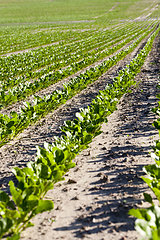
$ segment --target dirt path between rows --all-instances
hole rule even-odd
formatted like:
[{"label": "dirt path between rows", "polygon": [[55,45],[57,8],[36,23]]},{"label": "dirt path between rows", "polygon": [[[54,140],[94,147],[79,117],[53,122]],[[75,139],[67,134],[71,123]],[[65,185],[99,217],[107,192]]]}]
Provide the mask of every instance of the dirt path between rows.
[{"label": "dirt path between rows", "polygon": [[119,103],[118,108],[108,119],[108,124],[102,127],[103,133],[95,138],[87,150],[83,151],[75,160],[77,166],[66,174],[66,180],[56,185],[54,190],[49,192],[47,197],[54,200],[56,210],[36,216],[34,220],[36,224],[34,228],[27,230],[24,234],[24,239],[40,240],[43,239],[63,239],[67,240],[74,239],[123,240],[127,239],[132,240],[138,239],[138,235],[134,229],[134,219],[128,216],[128,210],[133,207],[141,207],[144,205],[142,201],[143,197],[142,193],[148,189],[139,177],[143,174],[142,169],[143,166],[152,162],[149,153],[153,144],[154,140],[158,138],[157,132],[152,125],[155,115],[149,110],[156,105],[157,101],[156,96],[157,92],[156,85],[158,82],[158,74],[160,62],[157,49],[158,42],[156,42],[152,51],[145,63],[140,74],[138,74],[137,79],[138,84],[133,89],[132,93],[125,94]]}]

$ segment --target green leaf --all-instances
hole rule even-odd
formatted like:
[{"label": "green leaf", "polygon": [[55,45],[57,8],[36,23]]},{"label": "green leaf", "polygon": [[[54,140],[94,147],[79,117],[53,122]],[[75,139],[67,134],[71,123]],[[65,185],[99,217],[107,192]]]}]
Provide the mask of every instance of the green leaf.
[{"label": "green leaf", "polygon": [[151,189],[151,186],[152,180],[148,178],[144,177],[141,177],[143,181],[147,183],[147,184]]},{"label": "green leaf", "polygon": [[54,207],[54,205],[52,201],[50,200],[39,200],[38,205],[38,206],[35,211],[35,214],[42,213],[42,212],[52,210]]},{"label": "green leaf", "polygon": [[0,190],[0,201],[7,203],[10,199],[9,197],[4,191]]},{"label": "green leaf", "polygon": [[131,215],[139,219],[143,219],[143,217],[140,210],[138,209],[132,209],[130,210],[129,211],[129,215]]},{"label": "green leaf", "polygon": [[88,134],[85,130],[83,133],[83,144],[87,144],[90,143],[93,137],[93,135],[92,134]]},{"label": "green leaf", "polygon": [[58,149],[54,152],[55,158],[55,160],[57,164],[60,164],[64,158],[64,155],[63,150],[59,149]]},{"label": "green leaf", "polygon": [[45,164],[41,163],[34,165],[36,166],[37,176],[42,179],[46,179],[50,177],[51,173],[51,171],[50,167]]},{"label": "green leaf", "polygon": [[13,235],[12,236],[7,238],[7,240],[19,240],[20,238],[20,233],[17,233]]},{"label": "green leaf", "polygon": [[36,207],[38,206],[38,201],[39,203],[38,197],[34,195],[30,195],[23,203],[23,207],[22,205],[24,211],[33,211],[35,208]]},{"label": "green leaf", "polygon": [[152,190],[156,196],[160,203],[160,190],[158,188],[154,187],[153,186]]},{"label": "green leaf", "polygon": [[10,121],[6,126],[8,127],[6,128],[12,128],[10,127],[14,126],[15,122],[14,121]]},{"label": "green leaf", "polygon": [[28,222],[26,226],[26,228],[31,227],[35,226],[34,225],[33,223],[29,222]]},{"label": "green leaf", "polygon": [[10,187],[10,191],[12,195],[12,198],[16,205],[19,206],[20,206],[22,202],[22,198],[21,195],[22,191],[14,186],[14,185],[13,181],[10,181],[9,183]]},{"label": "green leaf", "polygon": [[153,204],[152,198],[150,194],[146,193],[143,193],[145,201],[150,203]]},{"label": "green leaf", "polygon": [[135,228],[138,233],[139,231],[139,233],[143,238],[144,240],[151,239],[153,240],[152,235],[151,227],[149,226],[148,222],[145,222],[147,221],[141,219],[137,219],[135,223]]},{"label": "green leaf", "polygon": [[1,236],[7,232],[13,225],[13,221],[9,218],[5,217],[6,218],[1,218],[0,221],[0,236]]},{"label": "green leaf", "polygon": [[160,141],[157,141],[156,143],[156,147],[159,151],[160,149]]}]

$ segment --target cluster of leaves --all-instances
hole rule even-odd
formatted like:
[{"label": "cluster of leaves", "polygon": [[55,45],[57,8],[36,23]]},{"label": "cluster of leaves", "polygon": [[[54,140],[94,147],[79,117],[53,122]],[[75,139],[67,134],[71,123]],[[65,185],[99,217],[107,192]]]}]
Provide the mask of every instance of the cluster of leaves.
[{"label": "cluster of leaves", "polygon": [[19,114],[15,112],[10,112],[10,117],[4,114],[0,114],[0,145],[2,145],[14,137],[20,132],[21,132],[32,123],[36,122],[38,120],[43,116],[44,116],[49,112],[57,108],[61,104],[63,104],[69,99],[82,90],[87,87],[87,85],[93,82],[98,79],[101,75],[132,51],[139,43],[144,37],[144,34],[137,39],[128,47],[118,53],[112,57],[95,67],[91,68],[82,74],[73,79],[71,79],[68,83],[64,85],[62,90],[56,90],[50,95],[43,97],[43,98],[36,96],[33,103],[28,102],[24,103],[24,108],[21,108],[21,113]]},{"label": "cluster of leaves", "polygon": [[[150,28],[147,32],[147,29],[139,30],[140,31],[135,30],[135,34],[129,32],[129,36],[124,40],[110,48],[103,50],[104,48],[108,47],[114,43],[117,42],[117,38],[113,43],[113,41],[108,44],[106,44],[99,48],[93,50],[84,54],[78,55],[79,57],[77,57],[77,52],[65,61],[57,62],[52,67],[56,65],[59,69],[59,65],[68,64],[68,60],[74,63],[63,69],[57,70],[51,73],[49,69],[51,68],[48,69],[49,73],[42,77],[40,77],[42,73],[44,74],[44,70],[36,73],[36,74],[39,78],[39,79],[32,82],[30,82],[26,81],[22,82],[15,87],[11,89],[6,92],[5,89],[6,85],[6,81],[4,84],[4,88],[2,84],[2,88],[0,92],[0,108],[6,107],[7,106],[12,103],[26,98],[26,96],[30,95],[42,89],[44,89],[50,85],[56,82],[61,80],[66,77],[73,74],[87,66],[94,63],[99,60],[113,53],[119,49],[123,47],[123,46],[142,34],[143,32],[143,38],[149,34],[156,27],[154,24],[154,27]],[[75,58],[82,58],[80,57],[85,57],[83,59],[78,62],[74,62]],[[31,79],[33,77],[34,73],[30,75]],[[124,36],[121,36],[120,40],[122,40]],[[13,82],[12,80],[11,83]]]},{"label": "cluster of leaves", "polygon": [[52,144],[45,143],[43,148],[37,146],[37,156],[33,162],[29,162],[26,167],[21,169],[17,167],[12,170],[19,183],[15,186],[12,180],[9,183],[11,196],[0,190],[0,237],[7,236],[11,240],[20,239],[20,233],[27,227],[32,226],[31,220],[36,214],[53,209],[53,202],[49,200],[45,200],[44,197],[48,190],[52,189],[55,183],[63,179],[64,173],[74,166],[73,159],[79,152],[88,147],[88,145],[94,137],[101,133],[101,125],[103,122],[107,122],[107,116],[113,112],[116,108],[116,104],[122,95],[129,90],[129,88],[134,82],[134,78],[139,71],[144,62],[144,61],[152,46],[153,41],[157,33],[157,30],[150,38],[145,46],[126,68],[120,71],[118,76],[114,78],[112,84],[107,84],[105,90],[99,92],[99,95],[93,100],[91,105],[84,109],[80,109],[80,112],[76,113],[76,118],[71,121],[66,121],[61,128],[63,135],[60,137],[55,137],[55,142]]}]

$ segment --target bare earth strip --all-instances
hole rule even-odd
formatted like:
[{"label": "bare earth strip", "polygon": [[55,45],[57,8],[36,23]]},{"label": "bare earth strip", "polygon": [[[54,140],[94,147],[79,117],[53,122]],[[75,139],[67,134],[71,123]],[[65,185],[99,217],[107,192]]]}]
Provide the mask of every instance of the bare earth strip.
[{"label": "bare earth strip", "polygon": [[142,207],[143,193],[147,188],[140,178],[143,166],[152,162],[149,153],[154,140],[158,138],[157,131],[153,128],[152,123],[156,116],[149,110],[156,105],[157,101],[156,96],[157,92],[156,85],[158,82],[158,67],[160,63],[157,53],[157,41],[152,51],[146,61],[141,73],[137,77],[137,86],[132,89],[132,93],[125,94],[118,106],[118,109],[109,118],[108,124],[102,127],[103,132],[90,144],[89,148],[81,153],[75,160],[77,166],[66,175],[66,180],[60,184],[56,185],[54,190],[49,192],[47,197],[54,200],[55,206],[55,210],[37,216],[34,221],[36,225],[35,227],[26,231],[23,239],[41,240],[42,239],[63,239],[68,240],[73,239],[122,240],[129,239],[133,240],[138,239],[138,235],[134,229],[134,219],[128,216],[128,210],[133,207]]}]

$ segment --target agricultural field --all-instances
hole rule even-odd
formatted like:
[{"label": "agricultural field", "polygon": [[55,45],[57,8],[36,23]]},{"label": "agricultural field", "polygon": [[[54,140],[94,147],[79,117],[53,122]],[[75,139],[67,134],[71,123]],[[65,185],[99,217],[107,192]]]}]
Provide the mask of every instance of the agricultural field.
[{"label": "agricultural field", "polygon": [[160,85],[159,80],[160,70],[160,0],[154,0],[40,0],[0,0],[0,154],[0,239],[16,240],[20,239],[29,240],[61,240],[83,239],[98,240],[132,240],[141,239],[156,240],[160,239],[160,142],[159,138],[160,124]]}]

